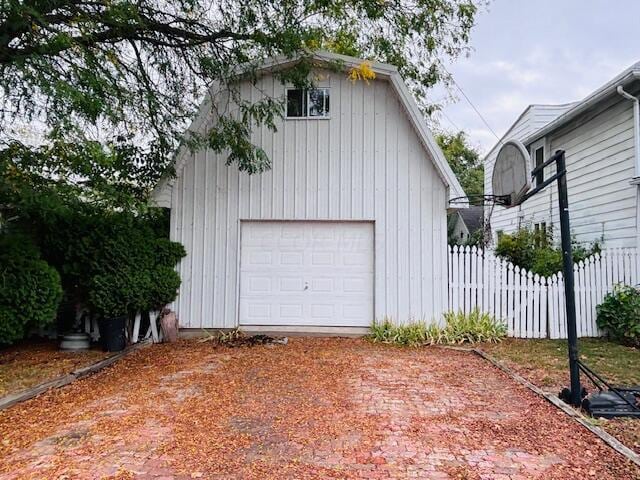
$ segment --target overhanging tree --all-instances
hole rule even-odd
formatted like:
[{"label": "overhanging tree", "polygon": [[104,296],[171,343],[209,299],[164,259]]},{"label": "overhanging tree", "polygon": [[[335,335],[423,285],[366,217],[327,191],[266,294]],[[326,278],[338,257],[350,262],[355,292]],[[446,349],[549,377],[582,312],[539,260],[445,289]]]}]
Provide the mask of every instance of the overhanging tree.
[{"label": "overhanging tree", "polygon": [[436,140],[449,164],[460,182],[466,195],[470,196],[472,203],[476,202],[482,204],[479,197],[483,195],[484,191],[484,166],[477,150],[470,144],[465,132],[461,131],[456,133],[441,133],[436,136]]},{"label": "overhanging tree", "polygon": [[[278,2],[259,0],[170,1],[84,0],[70,1],[0,0],[0,149],[0,207],[17,203],[25,189],[53,190],[81,198],[123,206],[144,199],[161,174],[171,169],[170,156],[182,141],[194,148],[205,146],[228,153],[228,162],[249,173],[261,172],[271,165],[264,152],[250,142],[250,130],[261,123],[274,128],[274,119],[283,112],[281,99],[266,98],[256,102],[242,102],[233,83],[240,65],[249,73],[267,57],[281,55],[292,57],[320,48],[396,64],[427,114],[431,109],[426,97],[429,88],[444,78],[439,64],[443,57],[455,57],[466,49],[478,2],[471,0],[286,0]],[[239,116],[226,111],[215,112],[219,121],[200,137],[184,138],[183,134],[201,99],[213,84],[228,90],[239,105]],[[43,146],[26,145],[11,128],[17,118],[42,126],[49,140]],[[303,61],[288,73],[292,82],[304,85],[307,65]]]}]

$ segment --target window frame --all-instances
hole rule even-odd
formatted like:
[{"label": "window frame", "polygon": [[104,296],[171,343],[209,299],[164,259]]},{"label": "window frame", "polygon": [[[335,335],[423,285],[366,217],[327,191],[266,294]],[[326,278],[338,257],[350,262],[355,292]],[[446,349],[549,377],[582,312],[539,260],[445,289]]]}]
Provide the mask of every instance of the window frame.
[{"label": "window frame", "polygon": [[[536,168],[538,164],[537,161],[537,152],[541,150],[542,152],[541,164],[543,164],[547,156],[548,149],[547,146],[546,138],[542,138],[531,145],[530,152],[531,150],[531,168],[532,170]],[[533,179],[534,187],[536,187],[543,183],[545,179],[544,169],[536,175]]]},{"label": "window frame", "polygon": [[[331,118],[331,87],[318,87],[301,89],[294,87],[287,87],[285,90],[285,120],[327,120]],[[306,115],[302,116],[288,116],[288,91],[303,90],[306,95]],[[326,115],[309,115],[310,107],[310,94],[312,90],[325,90],[324,105],[326,109],[327,99],[329,100],[329,109]]]},{"label": "window frame", "polygon": [[535,247],[540,248],[548,246],[547,239],[548,232],[547,225],[546,221],[542,221],[534,224],[535,243]]}]

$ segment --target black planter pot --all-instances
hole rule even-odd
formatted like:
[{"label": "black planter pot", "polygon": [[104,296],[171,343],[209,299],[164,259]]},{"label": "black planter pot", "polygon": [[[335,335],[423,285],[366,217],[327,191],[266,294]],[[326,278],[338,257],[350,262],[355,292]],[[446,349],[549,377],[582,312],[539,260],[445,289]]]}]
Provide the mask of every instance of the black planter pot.
[{"label": "black planter pot", "polygon": [[127,318],[127,314],[119,317],[105,318],[99,320],[100,341],[103,347],[106,351],[113,352],[121,351],[126,347],[125,329]]}]

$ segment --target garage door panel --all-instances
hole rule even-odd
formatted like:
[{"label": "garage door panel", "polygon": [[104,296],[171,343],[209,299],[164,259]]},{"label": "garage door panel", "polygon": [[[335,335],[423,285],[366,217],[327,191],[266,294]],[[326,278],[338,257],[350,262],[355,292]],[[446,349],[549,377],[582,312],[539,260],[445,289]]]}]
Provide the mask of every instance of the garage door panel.
[{"label": "garage door panel", "polygon": [[368,326],[373,318],[373,225],[369,223],[343,222],[243,222],[241,246],[240,309],[240,325],[271,325]]},{"label": "garage door panel", "polygon": [[285,270],[267,277],[263,272],[244,271],[240,281],[242,296],[262,296],[267,293],[273,296],[284,296],[294,294],[304,294],[310,297],[317,295],[325,295],[346,296],[371,297],[370,284],[367,277],[359,276],[353,276],[353,272],[344,272],[344,277],[339,271],[333,276],[315,277],[311,274],[301,275],[300,272]]},{"label": "garage door panel", "polygon": [[304,265],[304,253],[301,249],[300,251],[280,252],[279,257],[279,264],[283,266],[289,266],[298,267]]},{"label": "garage door panel", "polygon": [[279,277],[279,289],[277,293],[301,293],[304,289],[305,281],[302,276],[287,276],[289,275]]},{"label": "garage door panel", "polygon": [[336,260],[334,252],[329,251],[325,252],[315,252],[311,254],[311,267],[322,266],[330,266],[335,265]]}]

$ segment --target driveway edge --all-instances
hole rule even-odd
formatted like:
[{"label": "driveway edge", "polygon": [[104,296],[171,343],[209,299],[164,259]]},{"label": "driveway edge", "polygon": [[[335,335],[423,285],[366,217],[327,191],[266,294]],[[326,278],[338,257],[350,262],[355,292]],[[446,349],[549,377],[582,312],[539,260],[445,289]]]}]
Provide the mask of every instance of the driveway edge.
[{"label": "driveway edge", "polygon": [[0,411],[35,397],[51,389],[59,388],[89,376],[111,365],[133,352],[145,346],[151,345],[150,341],[146,340],[130,346],[124,350],[88,366],[77,369],[69,373],[39,384],[26,390],[5,396],[0,399]]},{"label": "driveway edge", "polygon": [[604,442],[619,453],[640,467],[640,456],[617,439],[599,427],[592,424],[589,419],[576,410],[565,403],[555,395],[545,392],[541,389],[492,357],[480,349],[474,348],[468,350],[479,356],[493,365],[514,380],[527,388],[539,396],[544,398],[591,432],[597,436]]}]

